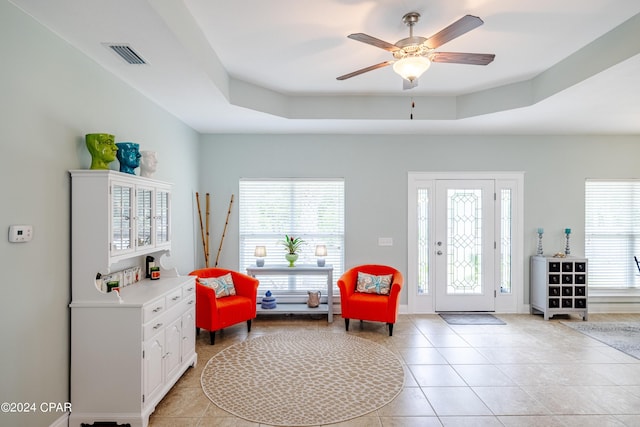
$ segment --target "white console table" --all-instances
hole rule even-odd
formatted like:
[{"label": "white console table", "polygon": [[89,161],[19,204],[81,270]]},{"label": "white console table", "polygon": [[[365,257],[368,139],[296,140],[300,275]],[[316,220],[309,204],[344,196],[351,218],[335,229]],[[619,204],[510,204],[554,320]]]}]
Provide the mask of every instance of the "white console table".
[{"label": "white console table", "polygon": [[319,308],[307,308],[306,303],[304,306],[300,304],[280,304],[277,309],[264,311],[274,311],[290,313],[311,313],[326,312],[328,316],[328,323],[333,322],[333,266],[329,265],[321,267],[314,265],[302,265],[291,267],[284,265],[273,265],[271,266],[265,266],[261,267],[253,266],[247,268],[247,274],[253,277],[268,275],[322,275],[327,277],[327,306],[325,310],[322,303]]}]

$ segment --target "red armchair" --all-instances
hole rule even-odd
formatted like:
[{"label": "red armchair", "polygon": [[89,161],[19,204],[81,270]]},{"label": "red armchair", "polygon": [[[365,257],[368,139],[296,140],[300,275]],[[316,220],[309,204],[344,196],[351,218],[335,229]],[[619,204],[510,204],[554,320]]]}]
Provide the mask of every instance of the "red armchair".
[{"label": "red armchair", "polygon": [[202,285],[196,280],[196,329],[198,333],[200,328],[209,330],[211,346],[215,341],[215,332],[229,326],[245,321],[247,322],[248,333],[251,329],[251,322],[256,316],[256,307],[257,291],[259,280],[241,273],[221,268],[205,268],[193,271],[188,274],[203,278],[219,277],[231,272],[232,278],[237,295],[228,296],[221,298],[216,298],[214,290],[210,287]]},{"label": "red armchair", "polygon": [[[397,319],[399,300],[399,295],[403,285],[403,276],[397,269],[388,266],[371,264],[357,266],[345,272],[337,282],[340,292],[342,316],[345,321],[345,329],[349,331],[349,320],[353,319],[382,322],[387,323],[389,330],[389,336],[392,336],[393,326]],[[379,276],[393,274],[389,295],[370,293],[356,292],[358,272]]]}]

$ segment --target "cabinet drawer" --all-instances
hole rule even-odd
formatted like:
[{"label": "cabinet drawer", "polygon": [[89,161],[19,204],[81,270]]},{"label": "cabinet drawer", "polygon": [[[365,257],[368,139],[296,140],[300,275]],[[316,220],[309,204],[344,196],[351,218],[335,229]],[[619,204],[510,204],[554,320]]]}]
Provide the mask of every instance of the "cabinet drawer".
[{"label": "cabinet drawer", "polygon": [[193,295],[188,295],[185,297],[183,299],[179,304],[177,310],[178,312],[183,313],[195,307],[195,294],[191,294]]},{"label": "cabinet drawer", "polygon": [[188,284],[183,286],[183,297],[186,298],[191,294],[195,294],[195,281],[193,281]]},{"label": "cabinet drawer", "polygon": [[166,311],[166,305],[165,298],[160,298],[148,304],[143,307],[143,323],[147,323],[156,317],[162,314]]},{"label": "cabinet drawer", "polygon": [[166,328],[167,320],[167,316],[166,314],[158,316],[151,321],[143,325],[143,342],[149,339]]},{"label": "cabinet drawer", "polygon": [[182,298],[182,288],[178,288],[170,293],[166,296],[166,308],[168,309],[178,303]]}]

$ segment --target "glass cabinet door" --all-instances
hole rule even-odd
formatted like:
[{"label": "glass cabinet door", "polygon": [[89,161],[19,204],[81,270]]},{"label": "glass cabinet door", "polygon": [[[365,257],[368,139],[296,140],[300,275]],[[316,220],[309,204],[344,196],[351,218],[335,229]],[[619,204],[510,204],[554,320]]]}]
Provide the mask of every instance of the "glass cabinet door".
[{"label": "glass cabinet door", "polygon": [[113,183],[111,187],[111,248],[112,254],[122,253],[133,249],[133,227],[132,212],[133,186],[119,183]]},{"label": "glass cabinet door", "polygon": [[158,189],[156,192],[155,221],[155,245],[161,245],[166,244],[170,242],[170,192],[168,191]]},{"label": "glass cabinet door", "polygon": [[152,231],[152,202],[153,190],[148,188],[138,187],[137,190],[137,211],[136,218],[137,222],[136,226],[137,246],[140,249],[152,246],[154,242],[152,240],[153,236]]}]

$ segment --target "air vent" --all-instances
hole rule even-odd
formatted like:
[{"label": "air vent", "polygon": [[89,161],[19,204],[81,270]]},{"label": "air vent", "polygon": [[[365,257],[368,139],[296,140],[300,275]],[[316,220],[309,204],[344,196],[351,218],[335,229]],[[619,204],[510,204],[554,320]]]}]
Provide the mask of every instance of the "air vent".
[{"label": "air vent", "polygon": [[111,49],[117,54],[124,60],[128,63],[134,65],[138,65],[147,64],[147,62],[136,52],[128,45],[124,44],[104,44]]}]

